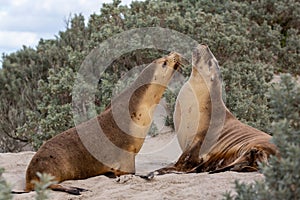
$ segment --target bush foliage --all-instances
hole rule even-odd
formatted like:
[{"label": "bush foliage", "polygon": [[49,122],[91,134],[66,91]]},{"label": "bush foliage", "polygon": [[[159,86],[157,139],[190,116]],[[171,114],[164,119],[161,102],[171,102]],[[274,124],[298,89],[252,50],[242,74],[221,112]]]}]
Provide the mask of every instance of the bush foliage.
[{"label": "bush foliage", "polygon": [[300,87],[299,83],[289,75],[282,75],[280,84],[275,84],[271,87],[269,92],[270,98],[270,103],[273,119],[274,120],[271,127],[273,135],[273,140],[280,152],[280,158],[272,157],[269,161],[269,165],[262,166],[262,171],[265,176],[265,182],[258,182],[254,184],[248,185],[242,183],[236,182],[237,196],[232,196],[226,193],[226,199],[235,199],[239,200],[254,199],[262,200],[265,199],[293,199],[295,200],[300,198],[300,132]]},{"label": "bush foliage", "polygon": [[[107,39],[121,32],[135,28],[148,27],[162,27],[172,29],[189,36],[200,43],[208,44],[218,60],[222,70],[226,94],[226,104],[240,120],[265,131],[271,132],[271,122],[276,119],[270,113],[267,93],[273,73],[288,72],[294,75],[300,75],[300,64],[299,2],[291,0],[278,1],[274,0],[221,1],[193,0],[169,1],[152,1],[148,0],[141,2],[133,1],[130,6],[120,5],[120,0],[116,0],[109,4],[103,4],[99,14],[92,14],[86,24],[83,15],[74,15],[67,24],[66,30],[60,31],[55,39],[47,40],[41,39],[36,48],[24,47],[18,51],[8,55],[3,55],[3,66],[0,70],[0,106],[0,152],[19,151],[25,144],[30,144],[36,149],[46,140],[60,132],[74,125],[71,112],[72,90],[76,73],[84,59],[91,50]],[[111,64],[99,80],[98,91],[94,101],[98,112],[104,109],[110,101],[112,92],[118,84],[118,80],[133,67],[148,63],[154,59],[167,53],[156,49],[144,49],[134,51],[120,57]],[[166,97],[172,111],[176,95],[166,93]],[[168,117],[167,123],[172,125],[172,118]],[[184,75],[189,76],[189,68]]]}]

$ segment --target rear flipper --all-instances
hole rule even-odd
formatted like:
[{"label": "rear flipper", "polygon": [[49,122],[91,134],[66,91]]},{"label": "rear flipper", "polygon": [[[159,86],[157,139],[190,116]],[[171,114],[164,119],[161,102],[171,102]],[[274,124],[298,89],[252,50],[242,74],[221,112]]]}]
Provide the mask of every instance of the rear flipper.
[{"label": "rear flipper", "polygon": [[82,188],[74,187],[68,187],[57,184],[52,184],[49,188],[53,190],[54,191],[59,191],[64,192],[75,195],[81,195],[81,192],[89,191],[87,190]]},{"label": "rear flipper", "polygon": [[253,172],[258,171],[258,168],[251,166],[249,166],[245,163],[238,163],[234,165],[231,165],[224,167],[223,168],[211,171],[208,173],[211,174],[218,173],[228,171],[245,172]]},{"label": "rear flipper", "polygon": [[214,170],[209,172],[210,174],[223,172],[227,171],[246,172],[251,172],[258,171],[258,162],[262,162],[261,155],[262,152],[260,152],[255,148],[245,153],[232,163],[226,166],[219,169]]}]

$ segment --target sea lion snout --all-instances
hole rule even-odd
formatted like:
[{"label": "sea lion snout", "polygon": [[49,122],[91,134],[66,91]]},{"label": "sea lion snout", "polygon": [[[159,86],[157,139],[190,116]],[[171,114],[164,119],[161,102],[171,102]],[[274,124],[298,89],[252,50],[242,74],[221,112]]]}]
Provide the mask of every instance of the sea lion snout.
[{"label": "sea lion snout", "polygon": [[171,67],[175,70],[181,69],[180,68],[181,64],[181,57],[182,57],[179,53],[175,52],[171,52],[167,57],[168,58],[166,58],[169,65]]},{"label": "sea lion snout", "polygon": [[207,81],[209,80],[213,82],[216,78],[217,77],[221,78],[220,75],[219,65],[218,62],[215,57],[212,53],[207,45],[200,44],[194,49],[193,53],[192,62],[193,66],[196,70],[200,72],[208,78]]},{"label": "sea lion snout", "polygon": [[[207,45],[201,44],[200,43],[193,51],[193,58],[192,60],[193,66],[199,66],[201,64],[203,65],[205,63],[212,63],[212,61],[217,61]],[[210,64],[210,68],[211,66],[213,64]]]}]

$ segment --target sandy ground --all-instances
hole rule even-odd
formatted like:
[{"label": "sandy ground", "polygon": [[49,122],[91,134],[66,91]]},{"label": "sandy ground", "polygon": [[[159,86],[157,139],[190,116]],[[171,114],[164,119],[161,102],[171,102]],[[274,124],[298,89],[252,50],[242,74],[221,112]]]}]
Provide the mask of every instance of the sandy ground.
[{"label": "sandy ground", "polygon": [[[93,177],[85,180],[67,181],[63,182],[64,185],[80,187],[88,189],[90,191],[84,192],[80,196],[76,196],[59,192],[49,191],[50,199],[60,200],[97,199],[179,199],[203,199],[211,200],[222,199],[222,195],[227,191],[233,191],[234,185],[234,181],[237,179],[247,183],[263,179],[263,175],[258,173],[246,173],[224,172],[226,173],[212,174],[203,173],[197,174],[170,174],[156,177],[152,180],[148,181],[132,175],[121,176],[119,179],[109,178],[102,176]],[[164,166],[175,161],[179,156],[181,152],[174,134],[170,133],[166,133],[155,137],[151,137],[147,138],[140,153],[136,159],[137,174],[145,174],[148,172]],[[25,182],[25,170],[35,152],[22,152],[20,153],[10,153],[0,154],[0,167],[5,167],[4,177],[14,190],[20,191],[24,188]],[[35,199],[35,192],[29,192],[31,193],[13,195],[15,200]]]}]

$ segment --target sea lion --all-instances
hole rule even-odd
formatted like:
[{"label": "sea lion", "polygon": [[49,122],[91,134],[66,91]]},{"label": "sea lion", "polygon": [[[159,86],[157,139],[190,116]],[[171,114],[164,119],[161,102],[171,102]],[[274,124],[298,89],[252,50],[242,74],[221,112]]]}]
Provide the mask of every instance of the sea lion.
[{"label": "sea lion", "polygon": [[[135,156],[139,151],[143,143],[152,121],[153,112],[155,107],[159,102],[167,86],[176,70],[180,68],[181,55],[174,52],[162,58],[155,60],[142,71],[138,77],[130,87],[112,99],[111,104],[106,110],[96,117],[61,133],[44,143],[33,157],[26,171],[26,193],[34,189],[33,179],[38,181],[37,172],[51,174],[58,183],[67,180],[83,179],[99,175],[118,176],[125,174],[131,174],[135,173]],[[62,191],[77,195],[83,190],[81,188],[67,187],[57,184],[53,184],[48,187],[53,190]]]},{"label": "sea lion", "polygon": [[278,151],[275,145],[270,140],[273,138],[268,134],[242,123],[237,119],[233,115],[224,104],[222,97],[222,82],[218,62],[210,50],[207,45],[199,45],[193,52],[192,72],[189,79],[182,87],[177,98],[174,116],[175,131],[181,148],[183,152],[176,163],[150,173],[145,177],[150,179],[155,175],[175,172],[176,173],[207,172],[214,173],[228,170],[241,172],[246,171],[258,171],[258,162],[267,162],[270,155],[278,155]]}]

